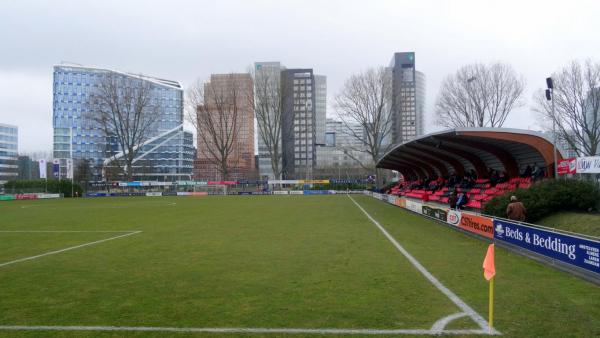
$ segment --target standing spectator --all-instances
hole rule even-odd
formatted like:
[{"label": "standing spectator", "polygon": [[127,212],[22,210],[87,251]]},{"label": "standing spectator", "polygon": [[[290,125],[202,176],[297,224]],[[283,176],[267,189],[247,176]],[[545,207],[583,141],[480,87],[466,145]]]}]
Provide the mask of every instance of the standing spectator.
[{"label": "standing spectator", "polygon": [[525,221],[526,217],[526,210],[522,202],[519,202],[516,196],[511,196],[510,201],[512,201],[508,204],[506,212],[507,214],[507,218],[511,220],[514,220],[522,222]]},{"label": "standing spectator", "polygon": [[457,200],[456,195],[454,191],[451,191],[449,197],[448,202],[450,206],[451,209],[456,209],[456,204]]}]

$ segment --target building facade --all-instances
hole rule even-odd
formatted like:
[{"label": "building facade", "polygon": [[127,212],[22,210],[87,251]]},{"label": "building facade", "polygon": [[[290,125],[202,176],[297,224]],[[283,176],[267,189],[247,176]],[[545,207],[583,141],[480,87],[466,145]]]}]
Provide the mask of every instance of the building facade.
[{"label": "building facade", "polygon": [[[230,135],[233,149],[227,158],[228,177],[224,177],[217,163],[218,159],[214,154],[219,152],[219,146],[208,137],[198,137],[198,150],[194,170],[194,175],[197,179],[218,181],[223,179],[234,180],[245,179],[255,176],[254,131],[254,108],[249,99],[253,94],[253,82],[250,74],[246,73],[236,74],[213,74],[204,86],[204,107],[199,107],[204,113],[213,115],[211,127],[199,122],[199,133],[206,135]],[[223,106],[236,107],[232,109],[223,109]]]},{"label": "building facade", "polygon": [[321,169],[333,167],[350,168],[356,168],[366,166],[373,166],[373,162],[371,156],[366,152],[365,144],[352,135],[360,135],[364,133],[364,128],[358,124],[354,124],[347,126],[342,122],[327,118],[326,122],[325,145],[317,147],[317,167]]},{"label": "building facade", "polygon": [[403,53],[395,53],[389,65],[392,78],[392,95],[391,99],[392,113],[392,143],[399,143],[407,141],[418,136],[423,135],[424,131],[425,111],[425,75],[415,69],[415,52],[405,52]]},{"label": "building facade", "polygon": [[313,74],[313,69],[286,69],[281,72],[282,93],[282,146],[283,154],[282,159],[283,179],[311,179],[313,170],[316,166],[317,156],[316,152],[317,144],[325,144],[324,130],[326,114],[326,77]]},{"label": "building facade", "polygon": [[53,118],[54,138],[53,149],[54,157],[63,161],[70,157],[76,162],[85,160],[90,164],[93,180],[105,179],[116,180],[124,179],[122,174],[108,175],[114,168],[112,161],[125,155],[114,138],[106,135],[100,126],[91,118],[95,113],[90,98],[98,89],[104,79],[109,75],[131,80],[141,84],[149,85],[151,98],[159,115],[148,132],[146,143],[141,144],[133,163],[133,175],[135,179],[174,181],[180,179],[190,179],[192,173],[194,153],[192,134],[183,129],[183,88],[179,82],[142,75],[127,73],[108,69],[75,65],[58,65],[54,67],[53,82]]},{"label": "building facade", "polygon": [[18,127],[11,125],[0,123],[0,184],[6,183],[7,181],[17,179],[19,174],[18,159]]}]

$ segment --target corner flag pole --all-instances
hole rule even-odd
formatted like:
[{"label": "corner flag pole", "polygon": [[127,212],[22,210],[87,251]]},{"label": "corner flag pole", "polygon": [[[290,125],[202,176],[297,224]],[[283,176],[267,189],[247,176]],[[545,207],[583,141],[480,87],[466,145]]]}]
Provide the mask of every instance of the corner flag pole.
[{"label": "corner flag pole", "polygon": [[493,313],[494,293],[494,277],[492,277],[489,282],[489,332],[491,335],[493,328]]},{"label": "corner flag pole", "polygon": [[483,264],[484,271],[484,275],[485,279],[489,281],[489,316],[488,320],[489,326],[489,333],[492,334],[493,330],[493,308],[494,286],[495,269],[494,252],[494,245],[493,243],[489,245]]}]

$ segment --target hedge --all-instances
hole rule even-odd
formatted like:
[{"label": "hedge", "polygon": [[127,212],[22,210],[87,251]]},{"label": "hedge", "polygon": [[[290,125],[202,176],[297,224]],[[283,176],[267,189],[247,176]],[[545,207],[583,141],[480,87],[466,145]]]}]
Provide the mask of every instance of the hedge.
[{"label": "hedge", "polygon": [[[11,193],[25,193],[36,192],[61,193],[66,197],[71,197],[71,180],[59,180],[51,179],[47,180],[41,179],[37,180],[15,180],[9,181],[4,184],[4,189]],[[75,183],[73,186],[73,192],[77,192],[81,197],[83,190],[79,184]]]},{"label": "hedge", "polygon": [[570,179],[566,180],[557,180],[552,179],[533,184],[529,189],[517,189],[516,191],[508,192],[489,201],[484,207],[483,213],[499,217],[506,217],[506,208],[510,200],[510,196],[514,195],[523,203],[527,211],[527,222],[535,222],[544,217],[559,211],[571,211],[590,212],[599,210],[600,196],[600,190],[597,185],[593,182]]}]

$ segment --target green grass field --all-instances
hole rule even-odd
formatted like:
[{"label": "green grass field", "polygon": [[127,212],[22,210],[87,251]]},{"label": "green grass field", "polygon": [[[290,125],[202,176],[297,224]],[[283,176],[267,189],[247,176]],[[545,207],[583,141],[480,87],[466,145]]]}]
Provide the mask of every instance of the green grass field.
[{"label": "green grass field", "polygon": [[594,213],[585,213],[562,211],[553,214],[540,220],[538,223],[542,225],[568,231],[600,237],[600,214]]},{"label": "green grass field", "polygon": [[[461,312],[460,308],[442,293],[411,264],[346,195],[329,196],[236,196],[80,199],[74,200],[13,201],[0,203],[0,326],[92,326],[198,328],[262,328],[428,330],[440,319]],[[541,336],[568,337],[600,336],[600,287],[497,248],[495,327],[507,337]],[[436,278],[483,317],[487,318],[487,282],[483,279],[481,266],[487,244],[442,225],[365,196],[352,197]],[[316,334],[194,332],[72,331],[0,331],[0,337],[296,337]],[[448,323],[445,330],[476,330],[480,327],[468,316]],[[77,248],[22,261],[18,260],[72,247]]]}]

